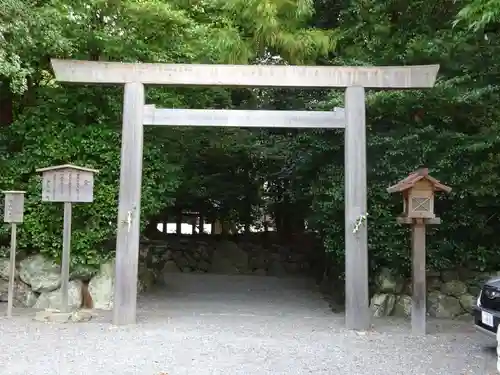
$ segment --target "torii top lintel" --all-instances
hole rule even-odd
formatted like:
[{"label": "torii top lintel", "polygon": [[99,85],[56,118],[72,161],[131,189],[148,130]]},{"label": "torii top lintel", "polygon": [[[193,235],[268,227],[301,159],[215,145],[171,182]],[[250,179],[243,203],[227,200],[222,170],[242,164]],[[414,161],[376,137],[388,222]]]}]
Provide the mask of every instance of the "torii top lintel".
[{"label": "torii top lintel", "polygon": [[401,66],[389,67],[305,66],[246,65],[196,64],[130,63],[52,59],[51,62],[57,81],[66,82],[98,84],[124,84],[128,82],[137,82],[154,85],[225,86],[256,87],[339,87],[362,86],[368,88],[390,88],[397,89],[428,88],[433,87],[440,65]]}]

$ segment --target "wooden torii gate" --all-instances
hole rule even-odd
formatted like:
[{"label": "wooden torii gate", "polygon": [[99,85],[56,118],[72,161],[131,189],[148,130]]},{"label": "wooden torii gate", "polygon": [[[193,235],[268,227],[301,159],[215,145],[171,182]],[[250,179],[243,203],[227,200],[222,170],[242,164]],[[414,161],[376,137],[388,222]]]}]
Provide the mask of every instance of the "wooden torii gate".
[{"label": "wooden torii gate", "polygon": [[[135,323],[137,290],[139,237],[143,149],[143,125],[232,126],[241,126],[305,128],[345,128],[345,245],[346,325],[348,329],[367,330],[370,324],[368,273],[367,225],[363,221],[367,214],[365,88],[392,89],[431,88],[435,82],[440,65],[389,67],[280,66],[255,65],[159,64],[104,62],[53,59],[51,62],[57,81],[92,84],[121,84],[125,86],[124,96],[118,221],[116,252],[116,270],[113,323],[119,325]],[[145,103],[144,84],[180,86],[184,85],[201,86],[346,88],[345,99],[345,111],[337,110],[330,112],[290,111],[255,111],[158,109]]]}]

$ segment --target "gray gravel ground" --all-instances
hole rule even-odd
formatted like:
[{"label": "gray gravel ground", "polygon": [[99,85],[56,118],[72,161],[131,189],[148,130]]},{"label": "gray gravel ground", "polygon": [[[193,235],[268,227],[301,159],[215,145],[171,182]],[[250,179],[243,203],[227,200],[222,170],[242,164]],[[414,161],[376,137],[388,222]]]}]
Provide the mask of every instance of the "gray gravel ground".
[{"label": "gray gravel ground", "polygon": [[118,328],[110,325],[110,314],[102,311],[92,322],[61,325],[32,322],[33,311],[19,309],[13,319],[0,318],[0,375],[133,375],[158,375],[162,373],[170,375],[284,375],[321,374],[372,375],[466,375],[484,375],[495,374],[495,355],[491,341],[474,332],[469,322],[431,321],[429,325],[430,334],[424,338],[410,337],[408,322],[397,320],[375,320],[373,330],[363,334],[345,330],[342,316],[332,314],[317,292],[312,291],[308,283],[298,280],[281,280],[263,277],[240,277],[204,275],[176,275],[166,290],[142,297],[139,302],[139,320],[138,325]]}]

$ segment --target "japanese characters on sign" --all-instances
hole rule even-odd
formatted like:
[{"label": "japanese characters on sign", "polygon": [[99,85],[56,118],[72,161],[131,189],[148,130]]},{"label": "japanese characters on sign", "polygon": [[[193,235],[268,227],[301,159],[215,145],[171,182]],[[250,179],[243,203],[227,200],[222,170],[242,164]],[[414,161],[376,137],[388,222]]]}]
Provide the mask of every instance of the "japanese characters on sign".
[{"label": "japanese characters on sign", "polygon": [[42,172],[42,201],[47,202],[61,202],[84,203],[93,201],[93,196],[94,174],[98,171],[85,168],[77,167],[70,165],[64,165],[64,166],[45,168],[37,171]]},{"label": "japanese characters on sign", "polygon": [[4,218],[4,222],[9,223],[22,223],[24,218],[24,191],[4,191],[5,197]]}]

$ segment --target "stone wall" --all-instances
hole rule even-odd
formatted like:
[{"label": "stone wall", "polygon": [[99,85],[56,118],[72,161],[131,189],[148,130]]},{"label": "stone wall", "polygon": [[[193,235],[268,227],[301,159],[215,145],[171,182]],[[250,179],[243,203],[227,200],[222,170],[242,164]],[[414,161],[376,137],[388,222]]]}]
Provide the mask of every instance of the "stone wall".
[{"label": "stone wall", "polygon": [[160,273],[167,272],[188,272],[226,274],[252,274],[274,276],[301,275],[310,274],[312,268],[315,261],[314,250],[299,241],[290,245],[282,245],[274,243],[263,244],[254,238],[247,240],[242,238],[235,240],[219,240],[209,236],[201,236],[193,237],[189,236],[181,237],[170,236],[167,240],[146,242],[141,248],[141,260],[147,267],[155,270]]},{"label": "stone wall", "polygon": [[[25,258],[17,263],[14,290],[14,307],[24,307],[40,309],[49,308],[59,308],[61,301],[61,286],[60,267],[39,254]],[[82,275],[81,271],[70,276],[69,290],[69,305],[73,308],[79,308],[82,303],[82,278],[90,281],[87,286],[92,297],[95,309],[112,309],[113,305],[114,281],[114,260],[102,265],[97,273]],[[0,259],[0,302],[7,302],[8,291],[9,259]],[[143,291],[152,286],[156,279],[154,272],[140,265],[139,274],[138,290]]]},{"label": "stone wall", "polygon": [[[225,274],[250,274],[275,276],[302,275],[309,273],[312,264],[310,248],[301,241],[296,241],[290,246],[269,243],[265,245],[255,240],[222,241],[208,236],[178,237],[169,235],[168,239],[157,241],[143,241],[140,246],[138,292],[143,292],[163,281],[162,273],[181,272],[203,272]],[[24,257],[20,251],[16,269],[14,307],[31,307],[39,309],[59,307],[61,300],[60,285],[61,287],[60,266],[40,255]],[[115,277],[114,260],[102,265],[97,273],[82,268],[71,273],[69,288],[69,303],[72,308],[79,308],[82,302],[82,280],[90,280],[87,286],[96,309],[112,309]],[[7,302],[8,289],[9,259],[0,259],[0,302]]]},{"label": "stone wall", "polygon": [[[321,249],[315,248],[311,242],[302,238],[293,239],[288,245],[267,241],[262,241],[255,237],[250,239],[238,238],[227,240],[216,239],[210,236],[188,236],[182,237],[170,236],[162,241],[145,241],[141,243],[140,252],[138,291],[143,293],[154,285],[163,283],[163,273],[186,272],[229,274],[249,274],[284,277],[289,276],[311,276],[322,270]],[[441,318],[458,318],[469,315],[485,280],[500,273],[481,273],[464,270],[451,270],[440,272],[427,272],[428,293],[427,298],[427,309],[430,316]],[[38,255],[22,258],[17,262],[14,301],[15,307],[58,308],[60,303],[60,267]],[[371,293],[371,308],[373,315],[379,317],[392,315],[401,316],[409,316],[411,312],[411,280],[396,276],[388,269],[384,269],[374,277]],[[97,273],[80,269],[72,273],[69,288],[69,302],[72,307],[79,307],[81,303],[82,279],[89,280],[88,289],[92,297],[95,309],[109,309],[113,308],[114,278],[114,260],[102,265]],[[6,302],[8,289],[8,259],[0,259],[0,302]],[[335,275],[327,275],[323,282],[328,281],[324,291],[328,294],[333,294],[342,300],[343,285],[334,281]]]},{"label": "stone wall", "polygon": [[[427,273],[427,311],[429,316],[440,318],[457,318],[469,316],[476,301],[482,284],[489,278],[500,275],[500,272],[494,273],[486,273],[474,272],[461,269]],[[375,278],[374,294],[370,304],[373,315],[378,317],[391,315],[400,316],[410,316],[411,310],[411,279],[394,276],[389,269],[383,269]]]}]

